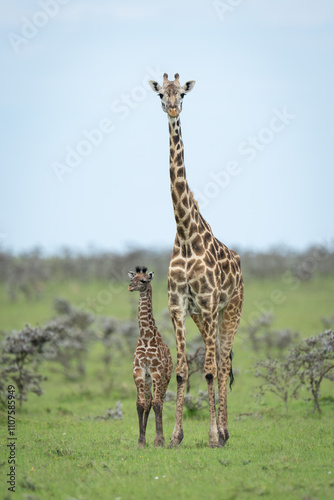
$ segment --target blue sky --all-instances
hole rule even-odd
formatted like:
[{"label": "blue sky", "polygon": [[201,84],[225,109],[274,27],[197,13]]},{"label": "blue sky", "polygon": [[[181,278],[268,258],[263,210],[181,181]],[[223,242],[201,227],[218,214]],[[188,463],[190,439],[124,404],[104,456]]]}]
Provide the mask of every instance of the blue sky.
[{"label": "blue sky", "polygon": [[202,213],[219,239],[231,247],[265,250],[278,244],[300,250],[314,243],[333,245],[333,205],[334,167],[332,158],[334,101],[334,3],[330,1],[288,0],[161,1],[55,0],[19,0],[0,3],[1,107],[1,198],[0,241],[3,247],[18,253],[38,245],[47,252],[55,252],[65,246],[81,251],[91,248],[124,251],[133,245],[150,249],[172,247],[175,228],[169,185],[167,117],[161,109],[159,98],[148,88],[148,79],[161,80],[164,72],[172,76],[179,71],[181,83],[196,79],[194,90],[185,98],[181,118],[188,182],[198,198]]}]

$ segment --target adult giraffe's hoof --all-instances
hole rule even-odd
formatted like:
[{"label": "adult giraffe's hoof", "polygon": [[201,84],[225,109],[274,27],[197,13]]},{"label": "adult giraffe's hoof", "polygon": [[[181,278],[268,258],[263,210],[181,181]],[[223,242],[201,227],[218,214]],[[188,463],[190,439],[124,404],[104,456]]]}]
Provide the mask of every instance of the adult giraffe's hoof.
[{"label": "adult giraffe's hoof", "polygon": [[183,431],[181,430],[178,434],[178,435],[172,437],[171,441],[168,446],[169,449],[173,448],[177,448],[182,441],[183,439]]},{"label": "adult giraffe's hoof", "polygon": [[168,446],[169,449],[176,448],[178,447],[181,441],[176,440],[172,439]]},{"label": "adult giraffe's hoof", "polygon": [[209,442],[208,446],[212,448],[215,448],[219,446],[219,440],[218,431],[210,431],[209,434]]},{"label": "adult giraffe's hoof", "polygon": [[156,448],[164,448],[165,446],[165,439],[163,438],[159,438],[161,439],[155,439],[154,443]]},{"label": "adult giraffe's hoof", "polygon": [[219,442],[209,442],[208,447],[211,448],[218,448],[219,446]]},{"label": "adult giraffe's hoof", "polygon": [[218,446],[220,447],[224,447],[226,443],[229,438],[229,433],[227,429],[224,429],[224,432],[219,432],[219,441]]}]

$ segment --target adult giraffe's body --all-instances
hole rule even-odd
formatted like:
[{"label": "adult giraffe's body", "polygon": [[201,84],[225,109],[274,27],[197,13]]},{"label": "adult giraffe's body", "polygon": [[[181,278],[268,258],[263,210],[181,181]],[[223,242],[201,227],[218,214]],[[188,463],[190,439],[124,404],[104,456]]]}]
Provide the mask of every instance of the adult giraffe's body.
[{"label": "adult giraffe's body", "polygon": [[[231,367],[230,353],[241,315],[243,299],[243,283],[239,256],[215,238],[208,223],[204,220],[189,188],[186,178],[180,120],[179,116],[184,95],[192,89],[196,82],[190,81],[181,87],[176,73],[174,82],[168,81],[168,75],[164,74],[164,82],[162,87],[156,82],[150,82],[151,87],[161,98],[163,110],[168,114],[170,146],[170,170],[171,192],[177,231],[169,268],[168,281],[169,309],[176,336],[177,352],[177,396],[175,425],[170,446],[177,446],[183,439],[182,419],[183,415],[184,389],[188,374],[186,358],[186,342],[185,319],[188,312],[191,316],[201,333],[206,349],[204,371],[208,386],[210,417],[209,446],[223,446],[229,437],[227,419],[227,381]],[[218,378],[219,399],[218,420],[216,414],[214,381]]]}]

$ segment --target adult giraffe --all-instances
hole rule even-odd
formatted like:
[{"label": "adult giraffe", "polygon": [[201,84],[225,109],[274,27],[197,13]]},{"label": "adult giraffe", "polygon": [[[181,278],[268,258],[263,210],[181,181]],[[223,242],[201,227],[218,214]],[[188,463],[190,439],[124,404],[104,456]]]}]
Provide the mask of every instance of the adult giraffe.
[{"label": "adult giraffe", "polygon": [[[210,417],[209,447],[224,446],[229,436],[227,417],[227,381],[231,368],[230,353],[241,315],[243,300],[243,282],[240,264],[240,258],[237,253],[229,249],[214,236],[209,225],[201,214],[187,182],[184,161],[184,150],[181,134],[180,115],[184,95],[193,89],[196,81],[189,81],[181,86],[179,80],[179,74],[175,74],[175,81],[169,81],[165,72],[162,87],[155,81],[149,81],[151,87],[161,98],[162,109],[168,114],[170,146],[170,170],[171,192],[177,231],[168,274],[169,309],[176,336],[177,352],[177,394],[175,426],[169,447],[179,446],[183,438],[183,415],[184,389],[188,374],[186,358],[186,342],[185,319],[188,312],[199,329],[205,345],[205,358],[204,371],[208,386]],[[218,377],[219,400],[218,415],[217,419],[215,404],[215,381]]]}]

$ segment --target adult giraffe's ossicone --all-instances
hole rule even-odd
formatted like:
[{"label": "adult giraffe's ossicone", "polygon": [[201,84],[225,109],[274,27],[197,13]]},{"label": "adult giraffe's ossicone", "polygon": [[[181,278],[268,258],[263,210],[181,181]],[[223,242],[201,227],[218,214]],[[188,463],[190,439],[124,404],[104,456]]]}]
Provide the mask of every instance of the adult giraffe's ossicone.
[{"label": "adult giraffe's ossicone", "polygon": [[[149,82],[151,87],[160,97],[163,110],[168,114],[170,146],[170,171],[171,193],[176,224],[176,236],[168,274],[169,309],[176,336],[177,352],[177,398],[175,424],[170,447],[176,446],[183,440],[183,415],[184,389],[188,374],[186,358],[186,342],[185,317],[189,313],[199,329],[205,344],[205,358],[204,371],[208,386],[210,417],[209,446],[223,446],[229,438],[227,416],[227,382],[231,368],[230,355],[234,338],[240,321],[243,301],[243,282],[238,254],[224,245],[214,236],[208,223],[204,220],[187,182],[184,161],[184,150],[181,134],[180,115],[184,95],[193,89],[195,81],[188,81],[181,87],[177,73],[174,81],[169,81],[165,72],[162,86],[153,81]],[[215,404],[215,381],[218,377],[219,403],[217,419]]]}]

